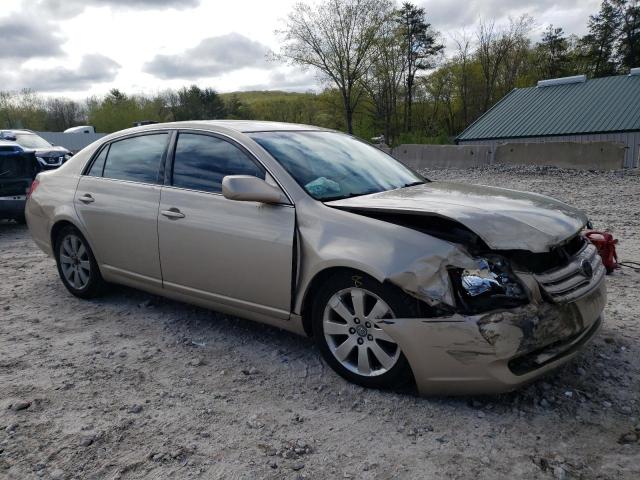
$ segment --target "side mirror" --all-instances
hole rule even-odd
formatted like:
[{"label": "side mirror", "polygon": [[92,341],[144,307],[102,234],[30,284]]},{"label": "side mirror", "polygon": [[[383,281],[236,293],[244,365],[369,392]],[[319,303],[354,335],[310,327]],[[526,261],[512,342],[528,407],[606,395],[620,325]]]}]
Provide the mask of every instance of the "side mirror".
[{"label": "side mirror", "polygon": [[278,188],[269,184],[264,180],[257,177],[246,175],[230,175],[224,177],[222,183],[222,192],[224,197],[231,200],[260,202],[271,204],[287,202],[286,198]]}]

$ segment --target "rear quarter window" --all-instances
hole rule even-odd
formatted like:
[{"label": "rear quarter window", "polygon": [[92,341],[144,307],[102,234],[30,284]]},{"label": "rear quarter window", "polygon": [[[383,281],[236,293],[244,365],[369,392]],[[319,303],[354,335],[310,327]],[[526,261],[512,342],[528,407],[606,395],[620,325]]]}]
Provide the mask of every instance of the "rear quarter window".
[{"label": "rear quarter window", "polygon": [[108,145],[103,148],[95,159],[87,172],[87,175],[91,176],[102,177],[103,173],[105,162],[109,148]]}]

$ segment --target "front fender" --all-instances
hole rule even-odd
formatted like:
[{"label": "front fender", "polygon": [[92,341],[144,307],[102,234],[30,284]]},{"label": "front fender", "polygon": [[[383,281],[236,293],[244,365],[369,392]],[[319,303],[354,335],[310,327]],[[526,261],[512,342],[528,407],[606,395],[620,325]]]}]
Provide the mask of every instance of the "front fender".
[{"label": "front fender", "polygon": [[295,313],[301,313],[303,299],[314,277],[325,269],[335,267],[349,268],[361,271],[381,282],[389,281],[413,296],[433,305],[441,303],[453,305],[454,301],[448,277],[447,267],[472,268],[475,264],[472,259],[460,246],[405,227],[329,207],[313,200],[297,207],[298,231],[301,257],[294,308]]}]

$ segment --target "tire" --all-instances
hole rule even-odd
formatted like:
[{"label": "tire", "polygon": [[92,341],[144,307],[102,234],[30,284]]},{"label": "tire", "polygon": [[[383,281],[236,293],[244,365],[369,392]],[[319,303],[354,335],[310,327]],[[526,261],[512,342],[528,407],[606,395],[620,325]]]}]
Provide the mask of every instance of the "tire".
[{"label": "tire", "polygon": [[89,244],[81,233],[75,227],[67,226],[60,231],[55,240],[54,253],[60,277],[64,285],[70,293],[77,297],[85,299],[93,298],[102,294],[106,285],[100,273],[99,268]]},{"label": "tire", "polygon": [[14,220],[17,224],[21,225],[25,225],[26,223],[26,218],[24,214],[23,214],[14,218]]},{"label": "tire", "polygon": [[[361,386],[373,388],[396,388],[405,386],[413,380],[413,375],[406,359],[400,348],[376,323],[374,319],[413,317],[418,315],[416,302],[401,291],[391,286],[381,284],[371,277],[358,272],[341,272],[329,278],[316,294],[312,306],[312,323],[314,339],[325,361],[342,377]],[[358,311],[363,312],[365,318],[359,318]]]}]

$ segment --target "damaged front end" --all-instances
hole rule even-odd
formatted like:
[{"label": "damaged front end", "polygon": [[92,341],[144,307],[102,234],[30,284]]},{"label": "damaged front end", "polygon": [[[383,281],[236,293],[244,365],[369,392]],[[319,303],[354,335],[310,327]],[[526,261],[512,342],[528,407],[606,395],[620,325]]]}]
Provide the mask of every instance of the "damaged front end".
[{"label": "damaged front end", "polygon": [[[400,346],[412,368],[420,393],[495,393],[512,390],[570,359],[597,331],[602,321],[602,312],[606,301],[605,270],[594,246],[578,235],[572,242],[573,254],[557,262],[551,269],[543,270],[549,265],[524,265],[523,257],[510,252],[490,253],[474,257],[472,266],[468,258],[451,258],[448,266],[432,278],[443,280],[442,271],[446,272],[450,293],[438,297],[439,301],[453,308],[450,315],[433,318],[388,320],[381,326]],[[435,292],[434,288],[417,291],[412,284],[402,283],[402,275],[391,280],[414,296],[426,300],[425,294]]]},{"label": "damaged front end", "polygon": [[[411,366],[420,394],[496,393],[512,390],[569,360],[599,329],[606,300],[605,270],[594,246],[580,234],[589,221],[584,213],[556,200],[540,195],[491,187],[431,182],[416,186],[327,202],[340,226],[331,237],[306,230],[318,222],[301,222],[302,239],[322,239],[304,250],[322,261],[331,258],[334,263],[347,257],[352,268],[363,270],[382,282],[389,282],[420,302],[420,318],[395,318],[382,321],[380,326],[400,347]],[[367,242],[359,245],[353,242],[363,231],[376,232],[367,236]],[[364,267],[376,266],[367,272]]]}]

